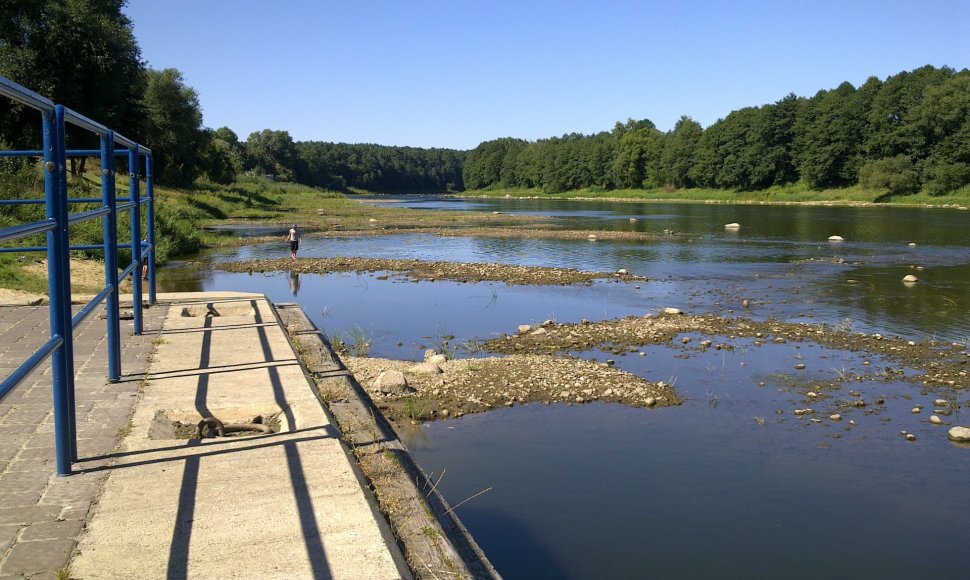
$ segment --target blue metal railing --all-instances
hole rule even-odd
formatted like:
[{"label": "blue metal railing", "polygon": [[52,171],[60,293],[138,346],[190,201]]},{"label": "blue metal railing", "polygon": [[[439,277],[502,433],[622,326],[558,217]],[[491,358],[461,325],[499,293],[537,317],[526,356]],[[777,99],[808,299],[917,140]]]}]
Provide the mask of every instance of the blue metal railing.
[{"label": "blue metal railing", "polygon": [[[147,263],[149,304],[155,304],[155,243],[152,162],[151,150],[86,117],[53,102],[1,76],[0,95],[37,110],[41,117],[43,149],[2,151],[0,157],[42,157],[45,193],[45,199],[0,200],[0,204],[45,204],[45,220],[0,229],[0,244],[46,233],[47,246],[21,246],[0,248],[0,252],[46,251],[47,255],[50,326],[50,339],[0,384],[1,399],[50,357],[52,370],[55,431],[55,451],[58,475],[70,475],[72,463],[78,461],[74,390],[73,330],[104,301],[107,315],[108,380],[116,383],[121,376],[119,296],[118,285],[127,276],[132,275],[133,322],[135,335],[142,333],[142,265]],[[103,250],[105,267],[105,287],[72,317],[71,301],[69,251],[82,250]],[[73,156],[101,156],[101,198],[69,198],[66,159]],[[104,240],[101,245],[70,245],[69,226],[94,219],[102,219]],[[66,123],[98,135],[101,145],[99,150],[67,149],[65,131]],[[117,213],[128,210],[130,218],[130,243],[120,245],[131,250],[131,261],[119,274]],[[129,190],[125,203],[116,202],[115,162],[120,155],[128,158]],[[101,203],[101,208],[71,214],[68,207],[73,203]],[[142,158],[145,164],[145,198],[139,195],[139,170]],[[146,237],[141,238],[141,205],[145,205]]]}]

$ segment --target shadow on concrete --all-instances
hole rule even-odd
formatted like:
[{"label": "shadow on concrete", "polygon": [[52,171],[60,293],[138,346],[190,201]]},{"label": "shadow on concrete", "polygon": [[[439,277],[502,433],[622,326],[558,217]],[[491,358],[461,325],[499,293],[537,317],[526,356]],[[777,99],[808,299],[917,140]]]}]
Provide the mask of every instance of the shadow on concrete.
[{"label": "shadow on concrete", "polygon": [[[206,448],[240,443],[266,441],[264,444],[246,447],[246,449],[265,447],[281,443],[272,441],[275,438],[301,433],[311,433],[323,430],[327,434],[301,440],[309,440],[340,437],[340,433],[331,425],[324,426],[311,427],[278,433],[262,434],[255,434],[247,436],[216,439],[206,439],[202,447]],[[170,451],[182,450],[191,445],[180,443],[180,444],[163,447],[156,447],[127,451],[118,451],[100,455],[81,458],[77,463],[93,462]],[[107,470],[138,465],[145,465],[154,462],[163,462],[167,460],[153,460],[134,464],[117,464],[113,466],[99,467],[98,470]],[[213,455],[217,452],[202,452],[201,455]]]},{"label": "shadow on concrete", "polygon": [[[315,578],[330,577],[326,560],[322,538],[304,473],[302,462],[295,442],[287,442],[286,460],[292,484],[307,553]],[[291,428],[296,427],[295,418],[286,400],[280,376],[276,367],[267,368],[277,405],[283,412]],[[257,329],[265,362],[274,361],[265,327],[261,325]],[[252,303],[257,324],[264,322],[255,299]],[[274,319],[274,325],[278,322]]]},{"label": "shadow on concrete", "polygon": [[[123,460],[112,465],[100,465],[79,469],[78,473],[107,471],[160,463],[179,462],[184,464],[177,509],[168,558],[166,578],[174,580],[187,579],[189,574],[189,555],[198,496],[202,458],[263,448],[282,446],[308,558],[314,578],[328,578],[332,576],[325,553],[322,535],[301,459],[299,445],[306,442],[340,437],[333,425],[297,428],[294,414],[287,402],[278,367],[298,365],[299,361],[292,357],[278,361],[274,359],[266,327],[278,327],[278,321],[264,322],[256,300],[249,300],[255,314],[255,324],[243,324],[213,328],[213,320],[207,317],[202,328],[189,331],[177,330],[173,333],[202,332],[203,338],[197,368],[150,375],[154,377],[176,376],[182,372],[198,376],[194,405],[201,418],[213,416],[207,402],[211,375],[240,369],[240,365],[211,366],[212,341],[216,330],[247,328],[257,330],[263,354],[262,360],[253,364],[254,369],[265,368],[277,403],[292,430],[281,433],[214,441],[193,439],[184,444],[132,451],[117,452],[83,459],[90,462],[102,461],[110,458]],[[141,456],[165,451],[184,452],[175,456],[137,459]],[[161,331],[161,337],[171,332]],[[134,458],[126,463],[124,458]]]}]

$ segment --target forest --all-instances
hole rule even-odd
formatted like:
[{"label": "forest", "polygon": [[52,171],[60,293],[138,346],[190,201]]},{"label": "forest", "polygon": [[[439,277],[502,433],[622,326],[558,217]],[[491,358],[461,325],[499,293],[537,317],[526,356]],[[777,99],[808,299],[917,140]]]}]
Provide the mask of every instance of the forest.
[{"label": "forest", "polygon": [[[871,77],[858,88],[847,82],[807,97],[789,94],[776,102],[734,110],[705,129],[686,114],[667,132],[648,120],[627,120],[592,136],[574,133],[532,141],[507,136],[482,143],[470,151],[294,140],[286,130],[264,129],[242,139],[228,127],[205,128],[198,94],[176,69],[153,70],[144,63],[129,20],[122,11],[126,0],[11,0],[4,9],[10,16],[0,22],[0,74],[152,148],[158,183],[189,188],[199,178],[225,185],[245,174],[340,191],[359,190],[392,193],[436,193],[483,189],[532,188],[550,193],[579,190],[711,188],[744,191],[801,183],[816,190],[857,185],[899,196],[919,192],[940,196],[970,185],[970,71],[928,65],[881,79]],[[34,147],[40,138],[36,115],[4,100],[0,105],[0,147]],[[72,145],[92,146],[83,135]],[[72,170],[84,172],[83,159]]]},{"label": "forest", "polygon": [[753,191],[802,181],[814,190],[859,185],[901,196],[925,189],[930,195],[941,195],[970,184],[970,71],[925,66],[910,72],[902,72],[883,80],[873,77],[857,88],[847,82],[808,98],[790,94],[775,103],[735,110],[705,129],[688,116],[682,116],[673,129],[664,133],[648,120],[618,122],[612,130],[591,135],[571,134],[531,142],[511,137],[487,141],[468,153],[462,170],[466,188],[538,188],[551,193],[578,189],[651,188],[677,189],[699,187]]}]

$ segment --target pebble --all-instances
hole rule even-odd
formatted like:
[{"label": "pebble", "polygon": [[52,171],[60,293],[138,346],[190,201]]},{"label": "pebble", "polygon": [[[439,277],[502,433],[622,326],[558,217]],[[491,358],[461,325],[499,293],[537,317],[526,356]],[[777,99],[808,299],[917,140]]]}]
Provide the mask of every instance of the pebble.
[{"label": "pebble", "polygon": [[904,283],[911,284],[918,282],[918,278],[914,275],[909,274],[911,275],[906,275],[902,280]]},{"label": "pebble", "polygon": [[960,442],[970,442],[970,428],[961,426],[956,426],[951,428],[948,432],[948,438],[953,441]]},{"label": "pebble", "polygon": [[626,275],[629,273],[627,269],[623,268],[616,270],[616,274],[621,275]]},{"label": "pebble", "polygon": [[841,421],[843,417],[839,414],[834,414],[829,416],[829,419],[833,421]]},{"label": "pebble", "polygon": [[806,368],[806,365],[803,363],[797,363],[794,368],[797,370],[802,370]]},{"label": "pebble", "polygon": [[918,414],[922,411],[921,410],[919,407],[915,407],[912,409],[912,413],[914,414]]},{"label": "pebble", "polygon": [[644,402],[647,407],[651,407],[655,406],[657,402],[655,398],[653,397],[647,397]]},{"label": "pebble", "polygon": [[936,425],[940,425],[942,424],[942,420],[938,416],[934,415],[932,415],[929,420],[930,423]]},{"label": "pebble", "polygon": [[810,392],[806,393],[806,396],[810,398],[814,398],[818,396],[818,394],[812,391],[808,391]]},{"label": "pebble", "polygon": [[916,436],[914,434],[910,433],[909,433],[904,437],[909,441],[914,441],[916,440]]},{"label": "pebble", "polygon": [[828,238],[828,241],[833,242],[840,242],[844,241],[844,237],[837,235],[833,235]]},{"label": "pebble", "polygon": [[941,399],[937,399],[933,402],[935,406],[940,407],[947,406],[948,404],[949,403],[945,400]]}]

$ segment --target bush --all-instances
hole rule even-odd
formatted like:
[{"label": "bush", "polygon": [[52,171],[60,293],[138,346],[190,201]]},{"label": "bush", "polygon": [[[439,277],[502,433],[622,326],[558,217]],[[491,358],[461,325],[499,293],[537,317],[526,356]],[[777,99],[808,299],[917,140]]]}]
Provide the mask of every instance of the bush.
[{"label": "bush", "polygon": [[915,193],[920,189],[915,169],[912,161],[908,156],[902,155],[895,156],[867,162],[859,169],[859,184],[869,189],[886,189],[890,195],[906,195]]},{"label": "bush", "polygon": [[941,163],[934,165],[927,171],[926,188],[928,194],[932,196],[942,196],[957,190],[966,185],[970,185],[970,164],[957,162],[955,163]]}]

